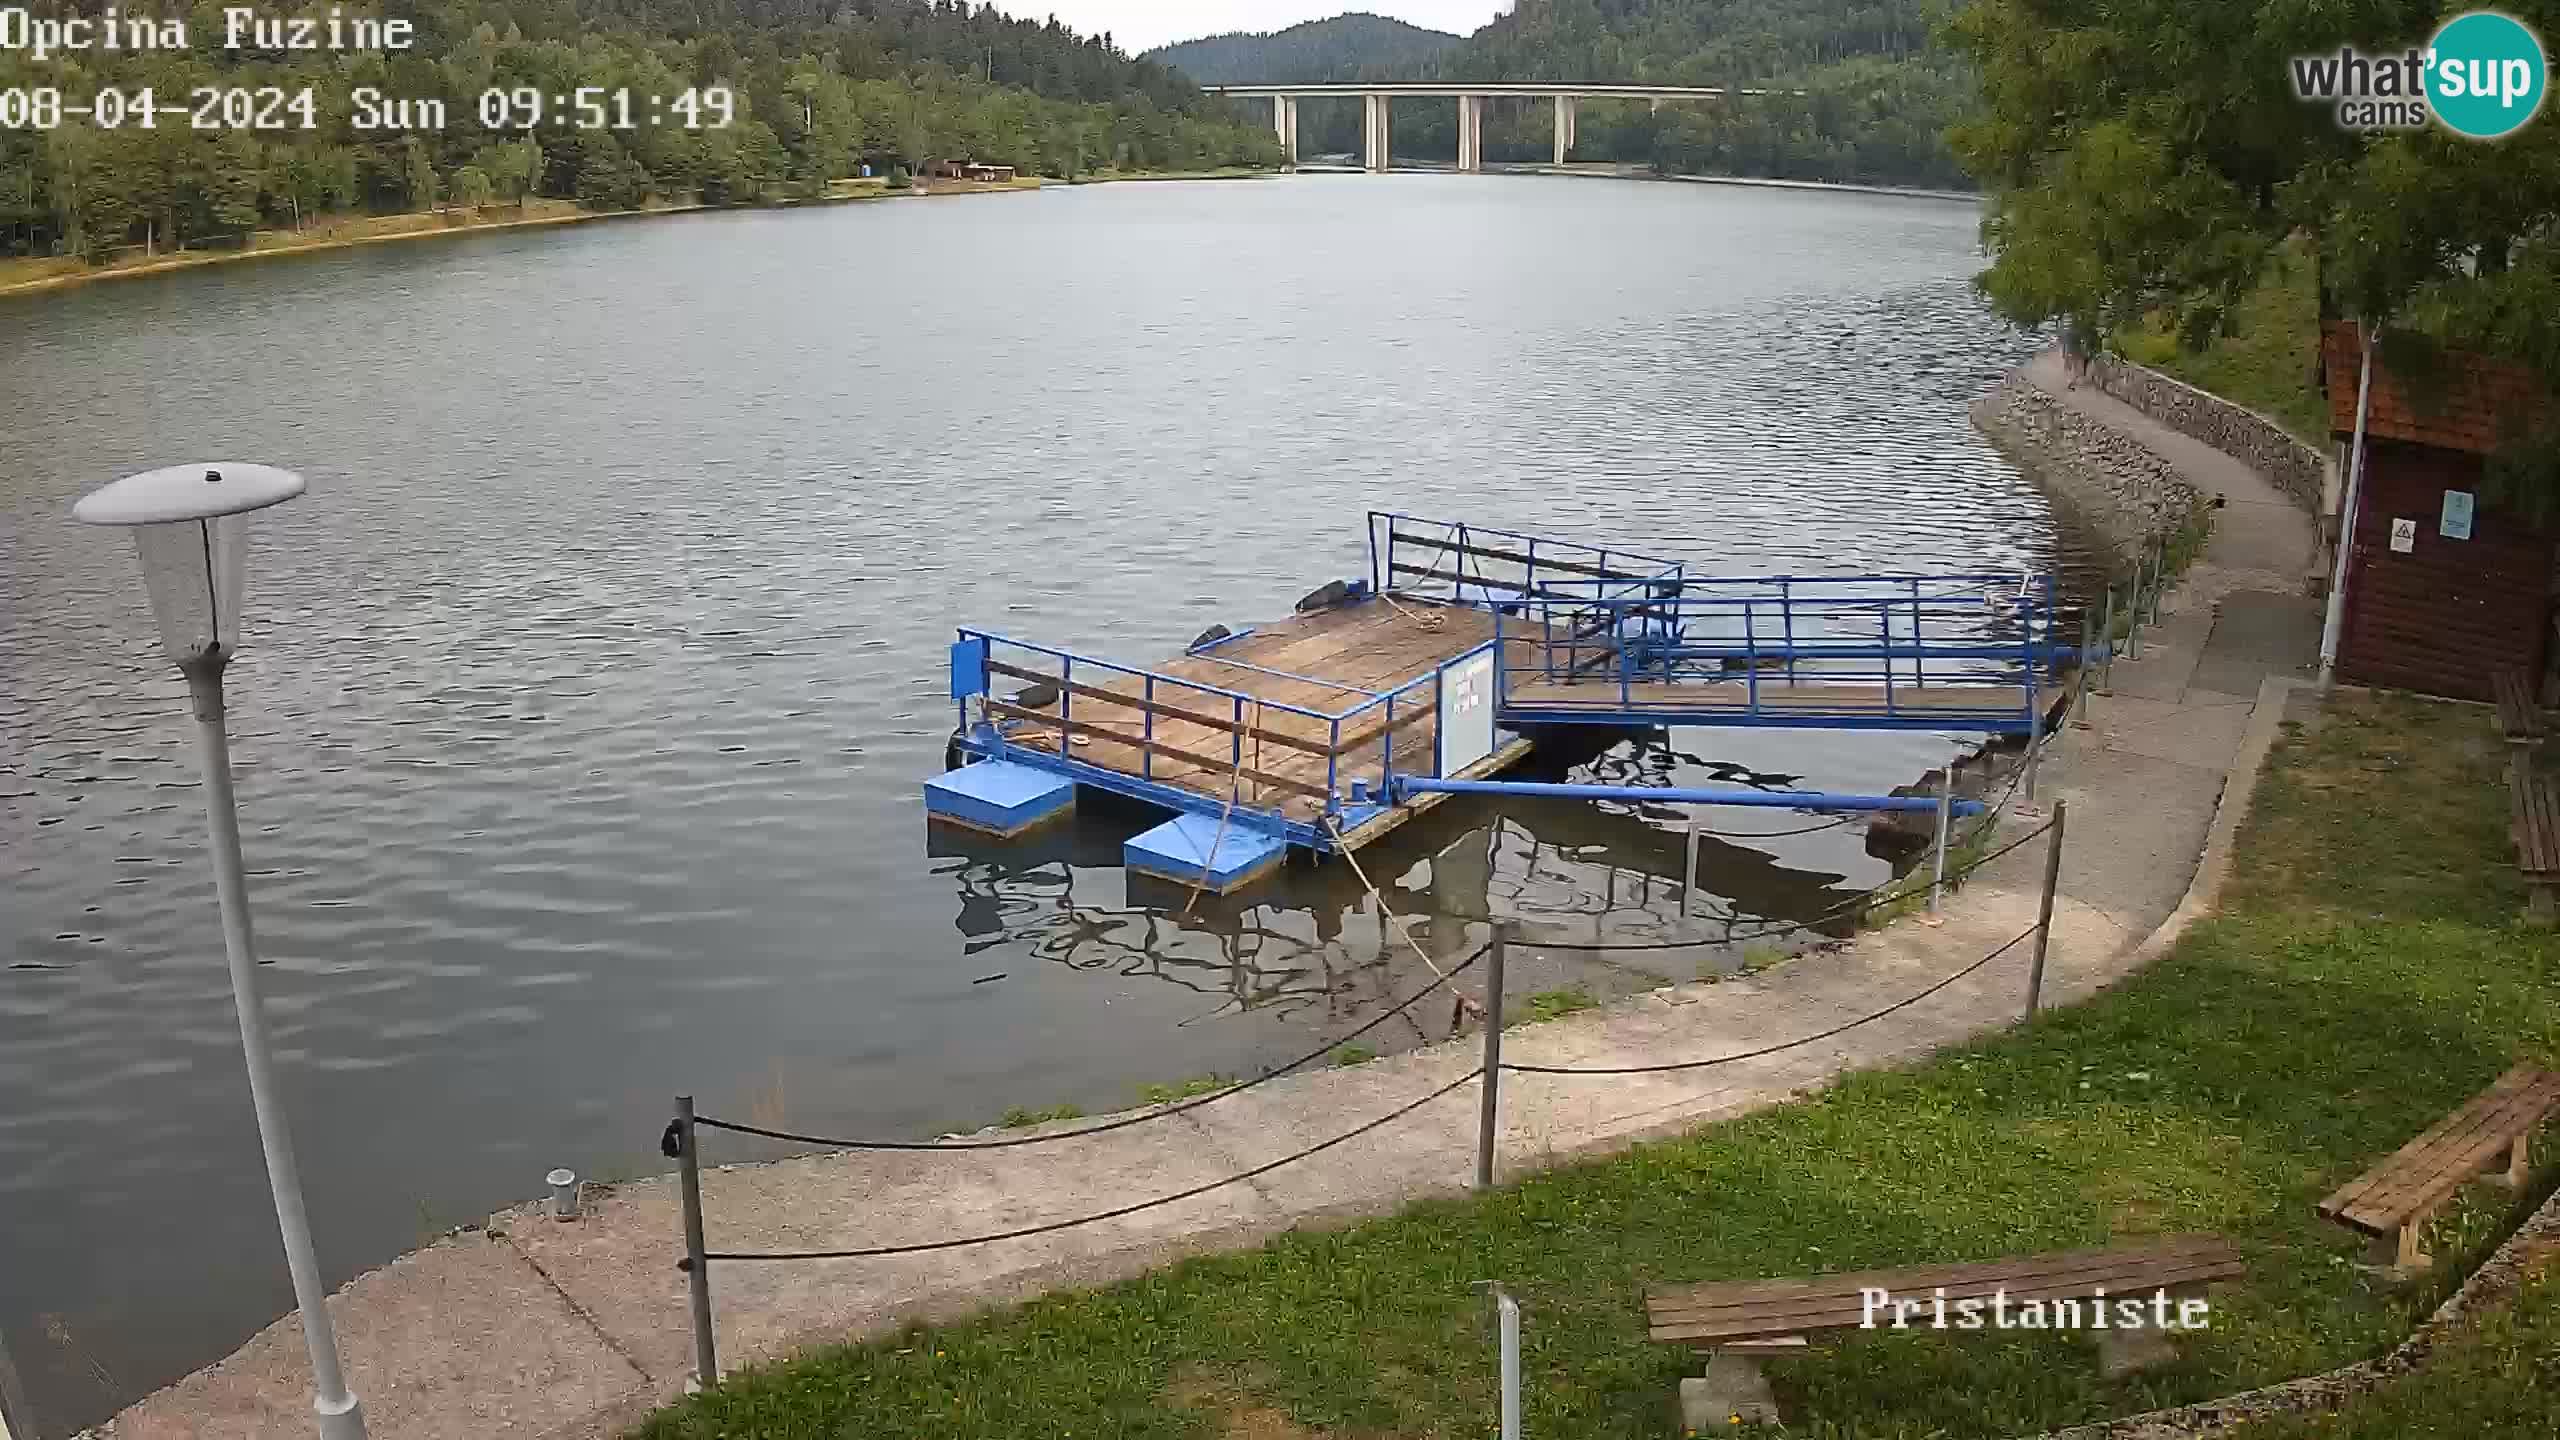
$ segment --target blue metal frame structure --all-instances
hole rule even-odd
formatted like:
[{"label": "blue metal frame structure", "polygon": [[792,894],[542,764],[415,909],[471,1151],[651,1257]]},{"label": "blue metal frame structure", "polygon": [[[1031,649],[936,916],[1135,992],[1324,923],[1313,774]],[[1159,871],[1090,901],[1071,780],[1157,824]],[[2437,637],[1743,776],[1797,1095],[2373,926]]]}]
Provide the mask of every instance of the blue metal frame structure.
[{"label": "blue metal frame structure", "polygon": [[1503,645],[1499,707],[1505,722],[2032,731],[2040,689],[2072,651],[2058,640],[2055,584],[2051,575],[1685,577],[1660,581],[1632,596],[1617,581],[1549,581],[1542,593],[1496,611],[1497,642]]},{"label": "blue metal frame structure", "polygon": [[[1197,647],[1189,655],[1246,672],[1326,685],[1348,698],[1338,708],[1318,709],[967,627],[951,649],[951,696],[961,709],[961,750],[1028,765],[1174,810],[1211,815],[1321,851],[1413,790],[1411,780],[1442,780],[1439,745],[1408,738],[1400,755],[1396,731],[1415,705],[1438,706],[1448,670],[1493,652],[1496,725],[1738,726],[2036,733],[2044,683],[2072,653],[2058,637],[2054,580],[2049,575],[1693,576],[1680,561],[1506,530],[1380,511],[1368,515],[1368,593],[1490,611],[1494,638],[1389,691],[1267,668],[1219,652],[1242,634]],[[1177,724],[1215,716],[1227,756],[1182,755],[1195,774],[1212,758],[1245,769],[1247,736],[1288,736],[1291,749],[1324,754],[1323,795],[1288,804],[1238,799],[1156,779],[1159,714]],[[1136,774],[1078,758],[1076,722],[1108,744],[1136,742]],[[1004,678],[1058,686],[1055,705],[986,709]]]},{"label": "blue metal frame structure", "polygon": [[1682,580],[1683,562],[1614,549],[1461,522],[1436,520],[1394,512],[1372,511],[1367,517],[1371,591],[1435,599],[1482,608],[1497,608],[1552,594],[1588,593],[1592,589],[1636,595],[1657,584]]},{"label": "blue metal frame structure", "polygon": [[[962,711],[959,747],[970,754],[1034,766],[1169,808],[1230,818],[1230,823],[1285,835],[1294,845],[1333,849],[1333,832],[1355,827],[1382,811],[1397,776],[1439,776],[1438,747],[1408,742],[1400,765],[1396,740],[1400,706],[1437,705],[1446,670],[1497,650],[1488,640],[1392,691],[1321,681],[1362,698],[1337,710],[1322,710],[1266,700],[1250,692],[1121,664],[964,626],[951,650],[951,695]],[[1235,728],[1229,732],[1230,764],[1245,765],[1245,740],[1255,726],[1275,714],[1313,721],[1327,750],[1326,800],[1313,818],[1297,818],[1282,806],[1229,799],[1155,779],[1154,751],[1140,748],[1140,771],[1134,775],[1077,759],[1071,730],[1031,721],[970,720],[967,701],[992,694],[998,675],[1026,678],[1024,671],[1059,686],[1058,719],[1074,721],[1078,687],[1136,680],[1135,706],[1086,694],[1085,705],[1137,716],[1134,740],[1154,744],[1159,701],[1214,714],[1222,708]],[[1055,731],[1055,744],[1036,743],[1031,736],[1045,729]]]}]

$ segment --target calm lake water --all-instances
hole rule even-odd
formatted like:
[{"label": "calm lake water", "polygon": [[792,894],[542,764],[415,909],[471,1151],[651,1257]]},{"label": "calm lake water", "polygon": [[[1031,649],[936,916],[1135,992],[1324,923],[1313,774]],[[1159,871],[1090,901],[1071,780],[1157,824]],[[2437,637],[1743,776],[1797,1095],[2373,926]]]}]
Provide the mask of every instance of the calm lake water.
[{"label": "calm lake water", "polygon": [[[1961,203],[1725,187],[1459,176],[1343,176],[1218,185],[1128,185],[824,210],[687,217],[391,246],[0,300],[0,948],[0,1329],[49,1426],[88,1421],[224,1353],[291,1305],[239,1062],[180,682],[158,652],[125,542],[68,522],[75,496],[128,470],[208,456],[272,461],[309,474],[310,495],[262,518],[248,644],[231,689],[254,903],[311,1208],[333,1283],[539,1188],[554,1164],[600,1179],[650,1172],[670,1095],[801,1130],[918,1136],[989,1122],[1010,1105],[1128,1103],[1143,1084],[1260,1068],[1350,1026],[1422,974],[1339,864],[1193,911],[1117,869],[1118,842],[1150,820],[1102,810],[1021,849],[928,840],[919,797],[951,726],[942,651],[960,621],[1146,661],[1206,627],[1273,617],[1318,582],[1364,571],[1362,512],[1374,506],[1624,542],[1732,571],[2001,570],[2075,562],[2040,494],[1967,427],[1965,403],[2026,348],[1972,298],[1976,212]],[[1433,944],[1455,952],[1486,908],[1591,935],[1660,936],[1675,922],[1678,820],[1616,807],[1452,804],[1362,858]],[[1786,777],[1837,790],[1907,784],[1958,738],[1686,731],[1598,756],[1580,774]],[[1857,828],[1707,844],[1702,914],[1806,917],[1889,874]],[[1547,962],[1529,982],[1617,992],[1693,975],[1698,960],[1639,955]],[[1737,833],[1803,828],[1786,811],[1711,820]],[[1382,1029],[1387,1049],[1448,1023]]]}]

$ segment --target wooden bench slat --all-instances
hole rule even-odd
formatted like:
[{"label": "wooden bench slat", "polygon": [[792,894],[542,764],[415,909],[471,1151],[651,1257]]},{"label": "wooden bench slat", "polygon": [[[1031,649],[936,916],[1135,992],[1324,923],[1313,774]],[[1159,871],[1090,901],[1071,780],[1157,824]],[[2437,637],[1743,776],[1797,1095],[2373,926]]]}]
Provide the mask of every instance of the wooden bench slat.
[{"label": "wooden bench slat", "polygon": [[[2102,1289],[2109,1300],[2146,1299],[2149,1292],[2189,1290],[2240,1276],[2244,1269],[2236,1255],[2196,1255],[2174,1264],[2095,1275],[2048,1277],[2042,1280],[1947,1289],[1947,1303],[1952,1306],[1964,1300],[1990,1300],[2004,1291],[2013,1305],[2035,1300],[2098,1299]],[[1860,1327],[1866,1319],[1864,1296],[1852,1291],[1845,1295],[1825,1295],[1794,1302],[1772,1302],[1727,1313],[1654,1317],[1649,1332],[1654,1341],[1707,1342]],[[1901,1299],[1917,1303],[1934,1302],[1936,1286],[1883,1285]]]},{"label": "wooden bench slat", "polygon": [[1834,1274],[1751,1281],[1713,1282],[1681,1287],[1658,1287],[1647,1294],[1648,1311],[1663,1313],[1842,1294],[1853,1295],[1874,1284],[1902,1290],[1981,1283],[1986,1290],[2001,1283],[2079,1273],[2102,1267],[2176,1262],[2199,1255],[2230,1255],[2228,1243],[2214,1235],[2176,1236],[2132,1246],[2099,1247],[1998,1260],[1886,1268]]},{"label": "wooden bench slat", "polygon": [[[1944,1289],[1949,1304],[1965,1299],[1987,1299],[2003,1291],[2013,1298],[2091,1296],[2102,1290],[2113,1299],[2160,1289],[2176,1290],[2236,1276],[2244,1269],[2236,1256],[2198,1255],[2173,1264],[2135,1270],[2054,1276],[2005,1283],[1957,1287],[1883,1283],[1877,1287],[1907,1300],[1933,1299],[1937,1290]],[[1780,1333],[1808,1329],[1837,1328],[1838,1321],[1823,1318],[1847,1315],[1847,1324],[1856,1325],[1863,1309],[1863,1294],[1854,1290],[1728,1308],[1654,1313],[1648,1321],[1655,1330],[1703,1328],[1734,1332]]]},{"label": "wooden bench slat", "polygon": [[2560,780],[2545,779],[2525,782],[2518,788],[2523,811],[2523,821],[2518,839],[2519,869],[2528,874],[2547,874],[2560,869]]},{"label": "wooden bench slat", "polygon": [[2322,1202],[2322,1213],[2388,1215],[2403,1207],[2408,1198],[2427,1190],[2484,1144],[2494,1149],[2506,1142],[2499,1138],[2549,1107],[2548,1102],[2517,1104],[2543,1094],[2544,1074],[2529,1066],[2517,1066],[2485,1091]]},{"label": "wooden bench slat", "polygon": [[2510,1069],[2481,1094],[2319,1203],[2318,1213],[2374,1234],[2387,1233],[2429,1208],[2483,1170],[2490,1159],[2537,1126],[2550,1111],[2560,1107],[2560,1075],[2524,1063]]},{"label": "wooden bench slat", "polygon": [[2544,731],[2544,720],[2530,681],[2521,671],[2495,671],[2491,677],[2491,686],[2500,731],[2511,740],[2538,739]]},{"label": "wooden bench slat", "polygon": [[2527,1065],[2513,1068],[2479,1096],[2407,1144],[2323,1202],[2326,1209],[2371,1211],[2390,1208],[2404,1192],[2424,1190],[2448,1169],[2460,1165],[2468,1153],[2483,1147],[2500,1148],[2515,1134],[2529,1128],[2560,1099],[2559,1077]]}]

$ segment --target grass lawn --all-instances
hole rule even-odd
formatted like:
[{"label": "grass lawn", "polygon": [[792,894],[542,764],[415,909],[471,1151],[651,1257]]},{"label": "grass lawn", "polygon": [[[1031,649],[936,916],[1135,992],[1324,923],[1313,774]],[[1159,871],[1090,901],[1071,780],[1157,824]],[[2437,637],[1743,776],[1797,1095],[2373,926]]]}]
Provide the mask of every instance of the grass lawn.
[{"label": "grass lawn", "polygon": [[[1523,1300],[1528,1432],[1580,1439],[1675,1436],[1674,1386],[1698,1362],[1645,1340],[1640,1298],[1647,1284],[1999,1257],[2174,1230],[2227,1234],[2250,1264],[2173,1367],[2121,1383],[2100,1380],[2087,1341],[2058,1335],[1858,1334],[1769,1368],[1800,1435],[2008,1435],[2224,1393],[2377,1354],[2403,1336],[2521,1214],[2514,1197],[2476,1185],[2440,1217],[2435,1279],[2398,1292],[2355,1269],[2361,1243],[2312,1215],[2315,1201],[2524,1059],[2560,1059],[2560,942],[2519,928],[2521,893],[2508,866],[2500,749],[2481,708],[2342,696],[2325,723],[2278,747],[2223,907],[2155,967],[2095,1001],[1904,1070],[1855,1076],[1822,1096],[1509,1186],[1334,1232],[1290,1234],[1248,1253],[1194,1260],[1134,1280],[744,1374],[649,1421],[645,1440],[727,1437],[1458,1437],[1492,1432],[1495,1382],[1491,1326],[1473,1282],[1500,1278]],[[2267,1432],[2327,1437],[2414,1433],[2386,1415],[2470,1417],[2458,1433],[2549,1436],[2560,1303],[2547,1283],[2428,1373],[2346,1415]]]},{"label": "grass lawn", "polygon": [[2175,335],[2147,326],[2120,332],[2116,347],[2126,357],[2269,416],[2320,451],[2328,447],[2329,414],[2326,399],[2311,379],[2320,341],[2315,267],[2299,246],[2288,244],[2279,251],[2260,287],[2236,310],[2234,333],[2217,339],[2201,352],[2184,351]]}]

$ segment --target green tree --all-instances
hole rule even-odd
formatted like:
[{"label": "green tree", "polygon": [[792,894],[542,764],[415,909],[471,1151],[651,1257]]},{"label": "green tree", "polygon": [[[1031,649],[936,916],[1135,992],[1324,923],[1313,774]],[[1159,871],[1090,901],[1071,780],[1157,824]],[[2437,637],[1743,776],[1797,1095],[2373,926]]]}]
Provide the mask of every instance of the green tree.
[{"label": "green tree", "polygon": [[[2284,242],[2299,238],[2317,261],[2323,312],[2401,328],[2405,343],[2461,346],[2521,358],[2555,381],[2560,374],[2560,146],[2547,119],[2497,144],[2467,141],[2438,128],[2372,135],[2342,129],[2329,106],[2296,100],[2289,81],[2291,57],[2353,46],[2368,54],[2396,54],[2422,46],[2441,18],[2432,0],[2341,0],[2318,6],[2193,6],[2162,0],[1971,0],[1949,32],[1982,70],[1982,105],[1950,138],[1992,193],[1983,235],[1994,259],[1980,283],[1998,310],[2021,325],[2059,321],[2107,333],[2146,315],[2166,318],[2190,346],[2219,334]],[[2516,0],[2506,7],[2549,36],[2560,26],[2560,0]],[[2555,448],[2548,433],[2519,443],[2547,457]]]},{"label": "green tree", "polygon": [[262,220],[261,204],[268,167],[267,155],[255,132],[245,130],[225,131],[216,141],[206,163],[205,196],[209,220],[215,229],[239,235],[243,242]]},{"label": "green tree", "polygon": [[439,208],[441,193],[441,178],[432,160],[426,143],[419,136],[411,135],[403,140],[401,150],[405,191],[409,207],[414,210],[431,211]]},{"label": "green tree", "polygon": [[475,211],[488,205],[494,194],[494,187],[490,176],[476,165],[466,164],[453,173],[451,191],[455,204]]}]

